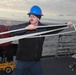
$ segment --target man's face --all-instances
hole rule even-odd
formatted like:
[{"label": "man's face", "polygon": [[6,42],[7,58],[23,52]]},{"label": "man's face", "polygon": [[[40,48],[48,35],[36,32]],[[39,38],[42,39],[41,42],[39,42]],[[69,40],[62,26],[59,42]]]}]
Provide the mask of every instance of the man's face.
[{"label": "man's face", "polygon": [[29,19],[30,23],[35,25],[36,24],[38,23],[39,19],[39,18],[32,14],[30,14]]}]

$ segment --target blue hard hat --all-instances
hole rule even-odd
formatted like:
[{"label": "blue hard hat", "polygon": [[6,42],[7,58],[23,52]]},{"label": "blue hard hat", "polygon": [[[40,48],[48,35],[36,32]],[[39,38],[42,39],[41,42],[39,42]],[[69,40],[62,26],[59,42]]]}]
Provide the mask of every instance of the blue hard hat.
[{"label": "blue hard hat", "polygon": [[28,15],[33,14],[43,16],[42,12],[40,7],[36,5],[35,4],[32,8],[31,6],[30,13],[29,11]]}]

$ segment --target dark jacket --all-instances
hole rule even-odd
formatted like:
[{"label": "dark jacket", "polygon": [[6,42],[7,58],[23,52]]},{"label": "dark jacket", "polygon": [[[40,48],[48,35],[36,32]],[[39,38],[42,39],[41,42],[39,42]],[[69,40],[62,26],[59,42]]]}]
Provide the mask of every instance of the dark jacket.
[{"label": "dark jacket", "polygon": [[[45,37],[38,37],[36,38],[27,38],[21,39],[20,38],[17,52],[16,59],[19,60],[32,62],[30,61],[39,61],[41,57],[42,52],[43,44]],[[44,31],[48,29],[48,30],[51,29],[55,29],[59,27],[52,27],[50,28],[45,29],[47,28],[41,28],[34,30],[25,30],[13,33],[11,33],[11,36],[18,35],[27,34],[31,34],[32,33]],[[22,24],[13,26],[10,26],[9,30],[17,29],[26,27],[26,26],[30,24],[31,23],[26,23]],[[42,26],[43,24],[42,25],[39,21],[39,26]],[[64,27],[63,25],[62,27]],[[59,32],[59,31],[58,30],[58,32]],[[53,33],[54,33],[54,32],[53,31]],[[56,33],[56,32],[55,31],[55,33]]]}]

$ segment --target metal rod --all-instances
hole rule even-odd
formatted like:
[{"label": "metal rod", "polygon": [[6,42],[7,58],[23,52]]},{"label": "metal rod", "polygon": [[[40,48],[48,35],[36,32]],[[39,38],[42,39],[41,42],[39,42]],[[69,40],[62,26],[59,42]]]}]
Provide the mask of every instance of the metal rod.
[{"label": "metal rod", "polygon": [[76,27],[74,23],[73,25],[76,32]]},{"label": "metal rod", "polygon": [[[23,30],[28,30],[26,26],[25,28],[18,29],[9,31],[3,32],[0,33],[0,35],[6,34],[9,33],[15,32]],[[37,26],[37,28],[41,28],[50,27],[60,26],[64,26],[68,24],[64,24],[62,25],[49,25],[41,26]]]},{"label": "metal rod", "polygon": [[[31,37],[29,37],[29,38],[37,38],[37,37],[49,37],[49,36],[55,36],[55,35],[63,35],[63,34],[73,33],[73,32],[76,32],[76,31],[68,31],[69,32],[57,33],[57,34],[49,34],[49,35],[39,35],[39,36],[31,36]],[[28,38],[28,37],[27,38]]]},{"label": "metal rod", "polygon": [[13,41],[25,38],[33,36],[39,35],[47,33],[52,32],[59,30],[65,29],[69,27],[65,27],[61,28],[52,30],[44,31],[35,33],[29,34],[18,36],[11,37],[7,38],[1,38],[0,40],[0,44],[3,44],[4,43]]}]

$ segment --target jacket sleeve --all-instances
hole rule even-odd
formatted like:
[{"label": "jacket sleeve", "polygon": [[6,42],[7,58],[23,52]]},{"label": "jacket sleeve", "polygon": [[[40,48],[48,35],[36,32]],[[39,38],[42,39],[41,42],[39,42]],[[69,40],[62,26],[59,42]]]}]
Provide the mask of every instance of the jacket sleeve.
[{"label": "jacket sleeve", "polygon": [[[15,30],[19,29],[24,28],[28,25],[24,24],[20,24],[18,25],[14,25],[10,26],[8,30],[11,31],[11,30]],[[11,35],[12,36],[25,34],[26,30],[20,30],[22,31],[18,31],[10,33]]]}]

